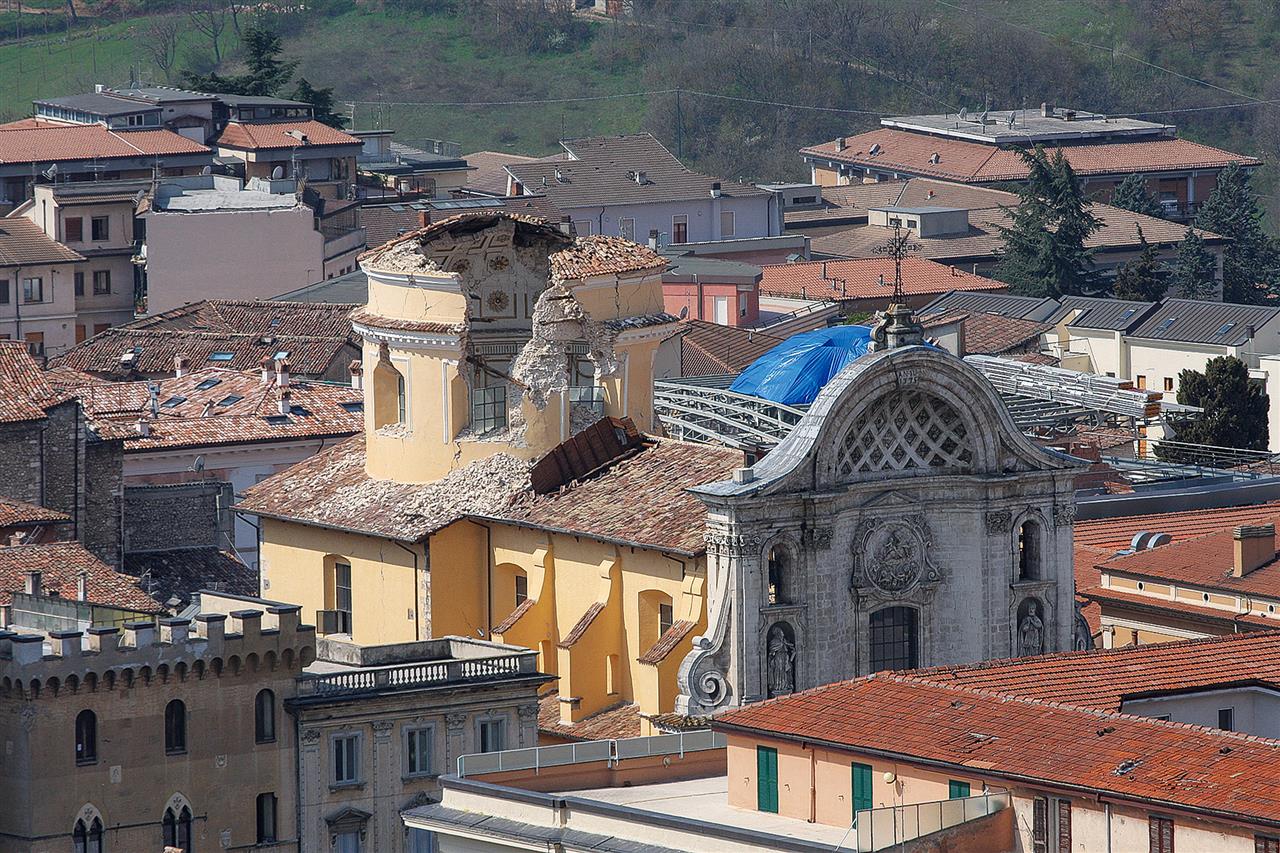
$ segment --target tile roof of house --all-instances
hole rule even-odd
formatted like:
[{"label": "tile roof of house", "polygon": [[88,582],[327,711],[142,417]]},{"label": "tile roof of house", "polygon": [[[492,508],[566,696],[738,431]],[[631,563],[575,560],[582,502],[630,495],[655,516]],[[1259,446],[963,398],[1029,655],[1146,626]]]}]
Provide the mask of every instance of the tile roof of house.
[{"label": "tile roof of house", "polygon": [[617,739],[639,737],[641,733],[641,719],[638,705],[623,703],[605,709],[572,724],[565,724],[560,721],[559,694],[552,692],[541,697],[539,701],[538,726],[540,733],[571,741],[583,741]]},{"label": "tile roof of house", "polygon": [[[562,210],[592,206],[701,200],[710,198],[713,183],[720,183],[722,195],[727,198],[766,197],[768,192],[751,185],[711,177],[688,169],[649,133],[594,137],[565,140],[560,143],[574,158],[509,164],[505,168],[531,192],[545,193],[553,205]],[[646,181],[643,185],[635,179],[636,172],[644,172]]]},{"label": "tile roof of house", "polygon": [[644,664],[655,665],[660,663],[676,650],[697,626],[697,621],[681,620],[673,623],[669,629],[664,632],[652,646],[640,654],[636,661]]},{"label": "tile roof of house", "polygon": [[722,325],[701,320],[685,320],[678,327],[683,334],[681,341],[681,375],[686,377],[740,373],[760,356],[780,343],[783,339],[764,332]]},{"label": "tile roof of house", "polygon": [[550,260],[552,277],[559,280],[579,280],[593,276],[619,274],[629,272],[665,269],[668,260],[647,247],[622,238],[602,235],[580,236],[569,246],[551,255]]},{"label": "tile roof of house", "polygon": [[1173,582],[1181,585],[1207,589],[1267,596],[1273,598],[1280,598],[1280,563],[1274,557],[1264,565],[1238,578],[1233,573],[1234,539],[1232,529],[1226,528],[1192,538],[1182,538],[1164,545],[1137,551],[1133,554],[1113,556],[1098,567],[1105,573],[1114,573]]},{"label": "tile roof of house", "polygon": [[[316,146],[345,145],[359,146],[363,144],[360,139],[318,121],[293,119],[289,120],[251,123],[229,122],[213,144],[217,147],[223,147],[244,150],[283,149]],[[294,134],[305,135],[305,142]]]},{"label": "tile roof of house", "polygon": [[1079,312],[1067,325],[1072,328],[1124,331],[1138,324],[1157,303],[1107,298],[1076,296],[1062,296],[1058,301],[1061,307],[1048,318],[1051,323],[1058,323],[1071,312]]},{"label": "tile roof of house", "polygon": [[[356,305],[300,302],[210,300],[175,309],[105,330],[50,360],[51,367],[74,369],[115,378],[173,373],[175,356],[187,355],[193,368],[211,364],[243,371],[259,367],[263,358],[273,358],[286,351],[294,373],[301,376],[320,376],[330,368],[336,358],[348,359],[360,341],[351,328],[351,314]],[[133,357],[122,361],[122,356],[132,351]]]},{"label": "tile roof of house", "polygon": [[1129,332],[1130,337],[1227,346],[1239,346],[1251,339],[1253,333],[1280,315],[1280,308],[1186,299],[1166,299],[1136,327]]},{"label": "tile roof of house", "polygon": [[973,689],[929,680],[923,675],[881,673],[735,709],[713,720],[712,728],[803,740],[809,744],[830,744],[864,753],[916,760],[982,776],[1058,786],[1218,816],[1234,822],[1245,820],[1280,826],[1280,786],[1274,785],[1274,765],[1280,758],[1280,742],[1242,734]]},{"label": "tile roof of house", "polygon": [[[801,262],[792,264],[765,265],[759,288],[761,294],[781,297],[811,299],[883,299],[887,302],[892,293],[894,261],[882,255],[851,260]],[[978,291],[1000,293],[1007,291],[1007,284],[918,257],[907,257],[902,262],[903,290],[908,295],[944,294],[953,291]]]},{"label": "tile roof of house", "polygon": [[167,129],[119,131],[112,131],[102,125],[72,125],[38,121],[0,125],[0,164],[48,163],[58,161],[104,160],[194,154],[211,154],[209,148]]},{"label": "tile roof of house", "polygon": [[501,196],[507,193],[508,175],[505,168],[509,165],[533,162],[539,159],[530,156],[491,151],[479,151],[462,156],[468,165],[476,169],[468,175],[467,190]]},{"label": "tile roof of house", "polygon": [[145,589],[158,601],[168,602],[176,597],[183,607],[191,602],[193,594],[202,589],[254,597],[260,594],[257,571],[247,566],[232,553],[213,548],[184,548],[162,551],[126,553],[124,561],[123,572],[137,579],[139,586]]},{"label": "tile roof of house", "polygon": [[67,522],[71,521],[71,517],[65,513],[34,504],[0,495],[0,528],[24,527]]},{"label": "tile roof of house", "polygon": [[1091,603],[1099,608],[1099,618],[1103,606],[1112,611],[1121,610],[1152,615],[1160,619],[1174,619],[1181,623],[1191,622],[1210,627],[1212,633],[1238,633],[1242,631],[1273,629],[1280,625],[1280,620],[1261,613],[1244,613],[1207,604],[1197,605],[1180,598],[1175,600],[1147,594],[1100,586],[1077,588],[1077,598]]},{"label": "tile roof of house", "polygon": [[957,291],[946,293],[921,308],[918,313],[923,317],[939,313],[959,310],[974,313],[998,314],[1002,316],[1029,319],[1038,319],[1042,316],[1048,316],[1057,305],[1055,301],[1047,297],[1018,296],[1005,293],[971,292]]},{"label": "tile roof of house", "polygon": [[362,432],[247,489],[236,510],[321,527],[345,530],[409,542],[423,541],[432,533],[468,515],[484,515],[499,512],[517,494],[529,489],[528,464],[503,453],[470,463],[431,484],[415,484],[370,478],[365,471],[365,438]]},{"label": "tile roof of house", "polygon": [[[1000,207],[969,209],[969,230],[962,234],[925,237],[911,234],[918,256],[941,261],[961,261],[997,257],[1006,243],[1000,228],[1011,226],[1011,217],[1008,211]],[[1138,231],[1153,245],[1177,244],[1185,237],[1187,226],[1093,202],[1089,208],[1101,225],[1085,239],[1085,247],[1099,252],[1132,250],[1141,244]],[[815,236],[811,240],[811,249],[815,254],[844,257],[871,257],[875,250],[893,235],[893,229],[887,226],[860,224]],[[1196,230],[1208,244],[1224,243],[1222,236],[1201,230]]]},{"label": "tile roof of house", "polygon": [[924,178],[820,187],[821,207],[786,211],[783,218],[790,228],[818,227],[820,223],[866,220],[869,209],[895,206],[941,206],[973,210],[1017,205],[1020,199],[1016,194],[982,187]]},{"label": "tile roof of house", "polygon": [[1201,509],[1179,512],[1157,513],[1099,519],[1079,519],[1074,526],[1074,543],[1084,545],[1115,551],[1128,548],[1135,534],[1146,531],[1170,534],[1174,542],[1232,528],[1237,525],[1251,525],[1280,522],[1280,500],[1266,503],[1245,506]]},{"label": "tile roof of house", "polygon": [[[260,371],[240,371],[222,368],[207,368],[176,377],[128,382],[102,382],[73,389],[100,436],[123,439],[125,452],[142,452],[164,448],[191,447],[348,436],[363,430],[363,392],[346,386],[292,380],[289,387],[290,413],[280,413],[281,390],[273,373],[270,382],[263,384]],[[152,414],[151,387],[157,388],[156,399],[158,414]],[[146,420],[149,435],[139,434],[137,420]]]},{"label": "tile roof of house", "polygon": [[0,604],[11,604],[13,593],[24,591],[27,571],[42,572],[41,586],[43,591],[71,601],[77,600],[79,573],[87,571],[86,600],[93,603],[148,613],[164,612],[162,605],[137,586],[133,577],[116,571],[76,542],[53,543],[0,547]]},{"label": "tile roof of house", "polygon": [[[844,149],[839,151],[836,140],[802,148],[800,154],[819,159],[852,164],[890,173],[897,172],[965,183],[978,183],[1025,179],[1029,170],[1016,149],[1003,149],[990,145],[883,127],[846,138]],[[1075,172],[1081,176],[1163,172],[1193,169],[1221,168],[1233,163],[1249,166],[1262,165],[1259,160],[1186,140],[1162,138],[1127,142],[1066,145],[1060,147]]]},{"label": "tile roof of house", "polygon": [[53,264],[83,261],[85,257],[50,238],[34,223],[24,217],[0,217],[0,267],[45,264]]},{"label": "tile roof of house", "polygon": [[938,667],[914,672],[922,679],[980,690],[1109,711],[1119,711],[1127,698],[1161,692],[1207,689],[1220,685],[1253,681],[1280,684],[1280,630],[1271,630],[1176,642],[998,660],[957,667]]},{"label": "tile roof of house", "polygon": [[966,354],[1000,355],[1014,349],[1032,344],[1054,326],[1050,323],[979,312],[970,312],[964,323],[964,346]]},{"label": "tile roof of house", "polygon": [[686,489],[726,478],[744,462],[741,451],[663,439],[640,451],[616,461],[597,474],[579,481],[560,493],[537,495],[526,493],[500,512],[486,514],[498,521],[549,530],[584,535],[604,541],[690,555],[704,553],[705,506]]},{"label": "tile roof of house", "polygon": [[579,642],[605,608],[605,602],[593,601],[588,607],[572,628],[557,644],[560,649],[571,649]]},{"label": "tile roof of house", "polygon": [[0,340],[0,399],[0,424],[44,419],[48,409],[70,399],[70,395],[51,386],[31,355],[25,342]]}]

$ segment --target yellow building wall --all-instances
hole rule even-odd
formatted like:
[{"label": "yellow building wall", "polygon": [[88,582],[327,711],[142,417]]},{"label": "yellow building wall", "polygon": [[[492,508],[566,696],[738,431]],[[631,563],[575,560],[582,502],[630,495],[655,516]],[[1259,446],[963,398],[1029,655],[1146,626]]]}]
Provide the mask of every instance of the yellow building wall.
[{"label": "yellow building wall", "polygon": [[[263,517],[261,552],[264,598],[302,605],[302,622],[319,625],[316,611],[326,609],[326,590],[332,586],[326,575],[326,556],[334,555],[351,565],[353,621],[352,640],[360,645],[408,642],[419,639],[418,613],[413,556],[392,541],[364,535],[324,529]],[[424,565],[420,546],[405,546],[419,551],[419,567]]]},{"label": "yellow building wall", "polygon": [[430,561],[431,636],[457,635],[488,639],[490,625],[485,621],[485,610],[488,593],[486,575],[486,531],[483,525],[467,521],[460,521],[433,534],[429,539]]}]

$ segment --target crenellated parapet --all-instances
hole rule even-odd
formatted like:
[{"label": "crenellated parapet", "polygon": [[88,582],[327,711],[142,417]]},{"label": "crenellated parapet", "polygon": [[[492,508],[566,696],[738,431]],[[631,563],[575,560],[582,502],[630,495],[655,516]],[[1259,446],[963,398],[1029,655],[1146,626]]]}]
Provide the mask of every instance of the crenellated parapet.
[{"label": "crenellated parapet", "polygon": [[218,677],[281,667],[300,670],[316,658],[315,626],[301,624],[299,605],[275,605],[260,609],[242,609],[227,614],[202,612],[192,620],[178,618],[126,623],[124,628],[94,627],[84,631],[55,631],[46,636],[0,631],[0,696],[32,698],[63,693],[148,685],[156,680]]}]

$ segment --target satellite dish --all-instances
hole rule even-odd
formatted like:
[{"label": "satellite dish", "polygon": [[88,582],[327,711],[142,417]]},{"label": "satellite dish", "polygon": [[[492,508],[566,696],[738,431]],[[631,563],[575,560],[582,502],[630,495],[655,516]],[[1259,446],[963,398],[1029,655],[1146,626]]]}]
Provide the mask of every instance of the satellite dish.
[{"label": "satellite dish", "polygon": [[689,309],[687,305],[681,308],[678,315],[679,319],[683,320],[687,318],[689,313]]},{"label": "satellite dish", "polygon": [[192,470],[196,472],[203,472],[205,465],[205,459],[203,454],[197,455],[193,463]]},{"label": "satellite dish", "polygon": [[962,107],[959,112],[958,115],[961,120],[965,120],[967,117],[967,108]]},{"label": "satellite dish", "polygon": [[1009,128],[1013,128],[1015,124],[1015,113],[1011,111],[1007,119],[1007,125]]},{"label": "satellite dish", "polygon": [[201,175],[207,176],[212,174],[212,165],[207,165],[202,168]]},{"label": "satellite dish", "polygon": [[279,180],[283,179],[284,171],[282,166],[277,166],[272,170],[271,177],[272,180]]}]

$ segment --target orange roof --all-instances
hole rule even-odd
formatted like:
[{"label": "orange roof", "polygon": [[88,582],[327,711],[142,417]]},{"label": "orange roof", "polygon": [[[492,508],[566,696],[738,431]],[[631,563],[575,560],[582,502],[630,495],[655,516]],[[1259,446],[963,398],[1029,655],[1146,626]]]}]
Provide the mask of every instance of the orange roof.
[{"label": "orange roof", "polygon": [[0,390],[0,423],[40,420],[45,418],[47,409],[69,399],[69,395],[52,388],[30,354],[25,342],[0,340]]},{"label": "orange roof", "polygon": [[570,246],[549,256],[553,277],[562,280],[575,280],[598,275],[609,275],[627,272],[665,269],[667,261],[651,249],[622,238],[602,235],[581,236]]},{"label": "orange roof", "polygon": [[0,528],[20,527],[67,522],[71,521],[71,517],[67,514],[38,505],[6,497],[0,495]]},{"label": "orange roof", "polygon": [[1184,585],[1249,593],[1274,597],[1280,596],[1280,563],[1274,559],[1242,577],[1233,576],[1232,570],[1234,559],[1234,538],[1231,528],[1225,528],[1197,537],[1176,540],[1168,544],[1109,559],[1098,566],[1103,573],[1111,572],[1169,581]]},{"label": "orange roof", "polygon": [[1174,619],[1212,625],[1231,633],[1247,630],[1272,629],[1280,625],[1280,619],[1260,613],[1249,614],[1207,605],[1192,604],[1180,599],[1174,600],[1144,593],[1131,592],[1099,586],[1081,588],[1077,586],[1077,596],[1098,608],[1099,624],[1101,620],[1101,607],[1105,605],[1127,611],[1138,611]]},{"label": "orange roof", "polygon": [[148,613],[163,613],[163,607],[136,585],[138,579],[114,569],[100,560],[77,542],[0,547],[0,604],[10,604],[13,593],[24,590],[27,572],[35,570],[42,573],[42,590],[70,601],[76,601],[79,573],[86,572],[86,600],[93,603]]},{"label": "orange roof", "polygon": [[[832,161],[873,168],[879,171],[938,178],[967,183],[977,183],[1025,179],[1029,171],[1017,151],[976,142],[952,139],[890,128],[881,128],[847,138],[844,150],[837,150],[835,141],[802,148],[800,153]],[[1061,149],[1079,176],[1221,168],[1233,163],[1249,166],[1262,165],[1259,160],[1186,140],[1163,139],[1097,144],[1065,145]],[[879,146],[874,154],[870,153],[873,146]]]},{"label": "orange roof", "polygon": [[1168,533],[1175,542],[1243,524],[1262,524],[1280,520],[1280,501],[1247,506],[1205,509],[1181,512],[1159,513],[1091,520],[1078,520],[1074,526],[1074,541],[1077,546],[1085,545],[1114,551],[1127,548],[1135,534],[1144,531]]},{"label": "orange roof", "polygon": [[[849,298],[883,298],[887,302],[892,293],[894,262],[886,256],[848,260],[769,265],[762,266],[763,276],[758,289],[762,295],[819,300]],[[906,295],[938,295],[956,290],[1007,292],[1007,284],[918,257],[908,257],[902,261],[903,290]]]},{"label": "orange roof", "polygon": [[1226,819],[1280,826],[1280,786],[1275,785],[1275,766],[1280,757],[1280,741],[1186,724],[1156,720],[944,683],[929,675],[881,673],[735,709],[711,721],[714,729],[832,745],[860,753],[923,762],[986,778],[1040,784],[1141,801]]},{"label": "orange roof", "polygon": [[207,154],[211,151],[203,145],[166,129],[126,131],[113,131],[101,125],[67,125],[51,123],[28,124],[19,122],[0,126],[0,163],[6,164],[62,161],[114,159],[161,155]]},{"label": "orange roof", "polygon": [[[362,145],[359,139],[344,132],[314,120],[245,123],[229,122],[215,142],[216,146],[249,150],[258,149],[280,149],[324,145]],[[299,134],[307,137],[305,141],[292,134]]]}]

